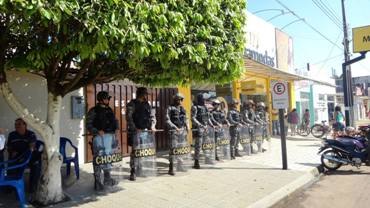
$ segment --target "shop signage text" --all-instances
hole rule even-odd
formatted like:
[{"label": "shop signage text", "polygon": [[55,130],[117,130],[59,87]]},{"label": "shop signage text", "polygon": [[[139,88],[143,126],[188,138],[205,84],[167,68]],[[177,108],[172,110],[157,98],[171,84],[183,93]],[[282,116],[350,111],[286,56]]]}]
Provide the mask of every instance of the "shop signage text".
[{"label": "shop signage text", "polygon": [[363,52],[370,51],[370,25],[368,26],[367,26],[355,28],[352,29],[353,41],[353,52]]},{"label": "shop signage text", "polygon": [[245,56],[246,56],[258,62],[268,66],[275,67],[275,58],[270,56],[269,56],[267,51],[265,51],[265,54],[260,53],[251,49],[245,49]]}]

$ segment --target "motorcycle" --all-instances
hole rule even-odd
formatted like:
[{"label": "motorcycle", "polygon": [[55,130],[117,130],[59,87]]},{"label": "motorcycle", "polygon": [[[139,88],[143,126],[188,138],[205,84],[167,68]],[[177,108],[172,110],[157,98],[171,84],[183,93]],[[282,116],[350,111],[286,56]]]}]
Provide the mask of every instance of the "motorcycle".
[{"label": "motorcycle", "polygon": [[370,134],[370,125],[365,127],[360,127],[359,130],[361,134],[356,136],[343,135],[334,139],[324,139],[323,143],[319,150],[318,154],[321,154],[321,163],[326,169],[331,170],[335,170],[339,168],[343,165],[350,165],[355,166],[358,168],[364,163],[369,163],[368,159],[369,147],[369,143],[368,145]]}]

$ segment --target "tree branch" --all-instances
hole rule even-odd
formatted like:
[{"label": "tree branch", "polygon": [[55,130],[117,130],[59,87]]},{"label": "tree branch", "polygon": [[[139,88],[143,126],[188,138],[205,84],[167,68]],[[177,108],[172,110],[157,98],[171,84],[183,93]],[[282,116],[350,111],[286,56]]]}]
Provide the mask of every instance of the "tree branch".
[{"label": "tree branch", "polygon": [[28,111],[28,110],[14,95],[7,81],[6,81],[0,84],[0,93],[1,93],[11,109],[19,116],[22,118],[32,127],[44,138],[47,138],[46,135],[50,135],[52,131],[52,129],[43,121]]},{"label": "tree branch", "polygon": [[62,96],[63,96],[69,92],[70,92],[73,87],[80,81],[83,76],[87,71],[92,62],[91,61],[87,61],[80,69],[73,79],[73,80],[68,83],[67,85],[63,86]]}]

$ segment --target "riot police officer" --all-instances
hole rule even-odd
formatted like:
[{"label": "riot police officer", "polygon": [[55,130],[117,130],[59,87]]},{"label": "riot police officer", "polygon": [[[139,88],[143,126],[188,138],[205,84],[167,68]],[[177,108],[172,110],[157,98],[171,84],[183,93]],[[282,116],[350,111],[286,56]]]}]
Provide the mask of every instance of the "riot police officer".
[{"label": "riot police officer", "polygon": [[266,108],[264,103],[262,102],[260,102],[258,103],[257,104],[256,121],[260,124],[264,126],[263,131],[263,136],[266,137],[267,135],[267,123],[266,110],[265,110]]},{"label": "riot police officer", "polygon": [[[87,115],[87,130],[94,135],[93,140],[93,153],[94,157],[104,155],[108,155],[113,153],[113,149],[117,147],[117,141],[115,138],[115,132],[118,128],[118,123],[115,117],[113,110],[109,106],[109,101],[111,97],[107,91],[100,91],[97,95],[98,104],[94,107],[90,109]],[[111,165],[107,164],[101,165],[93,164],[94,173],[95,181],[95,188],[98,190],[102,190],[104,187],[101,181],[101,172],[103,169],[104,175],[104,185],[108,185],[112,186],[118,184],[115,180],[111,178],[110,171],[111,173]]]},{"label": "riot police officer", "polygon": [[[224,111],[222,110],[221,109],[221,103],[218,99],[214,99],[212,103],[213,105],[213,109],[211,112],[211,120],[213,124],[216,128],[215,135],[215,143],[217,146],[219,135],[220,137],[220,132],[223,125],[227,125],[230,126],[230,124],[226,118],[226,115]],[[216,147],[215,155],[215,159],[218,161],[220,160],[217,153],[217,149]]]},{"label": "riot police officer", "polygon": [[136,93],[136,99],[131,100],[127,105],[127,114],[128,140],[128,145],[132,147],[130,157],[130,176],[129,180],[134,181],[136,180],[136,174],[135,170],[138,165],[139,164],[135,164],[134,145],[134,140],[139,132],[153,130],[155,130],[156,119],[151,110],[151,107],[148,101],[148,93],[147,88],[143,87],[138,87]]},{"label": "riot police officer", "polygon": [[250,100],[246,102],[243,102],[243,107],[241,111],[242,120],[246,123],[252,126],[255,125],[255,115],[253,109],[253,101]]},{"label": "riot police officer", "polygon": [[237,99],[233,99],[231,103],[231,108],[228,113],[228,119],[231,125],[230,128],[231,141],[230,142],[230,150],[231,158],[234,159],[235,159],[235,155],[236,156],[240,157],[241,156],[238,151],[238,147],[240,139],[240,127],[243,123],[243,121],[241,119],[240,113],[237,108],[239,104],[239,102]]},{"label": "riot police officer", "polygon": [[[168,175],[175,175],[173,166],[174,160],[174,155],[171,154],[172,149],[180,147],[187,147],[186,135],[189,129],[187,120],[186,111],[182,105],[182,101],[184,100],[184,96],[180,93],[177,93],[173,99],[173,104],[168,107],[166,111],[166,122],[169,130],[170,136],[170,145],[169,166],[169,170]],[[182,168],[182,162],[180,157],[176,157],[177,161],[178,170]],[[180,141],[184,139],[186,141]]]},{"label": "riot police officer", "polygon": [[[198,169],[200,169],[199,159],[200,153],[201,143],[207,139],[207,131],[208,125],[212,126],[212,124],[210,118],[210,114],[205,104],[205,100],[208,98],[207,94],[199,93],[197,96],[197,102],[192,106],[191,113],[192,119],[192,123],[194,130],[193,134],[194,136],[195,143],[194,158],[194,164],[193,168]],[[210,159],[206,157],[206,163],[213,163]]]}]

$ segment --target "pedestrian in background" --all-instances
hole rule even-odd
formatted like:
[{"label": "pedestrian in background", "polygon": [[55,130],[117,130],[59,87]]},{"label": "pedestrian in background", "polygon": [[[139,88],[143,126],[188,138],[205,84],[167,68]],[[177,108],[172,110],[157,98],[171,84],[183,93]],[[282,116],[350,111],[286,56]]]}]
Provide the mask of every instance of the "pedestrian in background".
[{"label": "pedestrian in background", "polygon": [[280,131],[279,118],[279,114],[277,109],[272,109],[272,130],[273,135],[280,135]]},{"label": "pedestrian in background", "polygon": [[291,136],[295,136],[296,132],[297,124],[299,123],[299,119],[298,112],[297,114],[295,107],[288,115],[288,122],[290,126],[291,132]]},{"label": "pedestrian in background", "polygon": [[341,111],[341,107],[336,105],[334,113],[334,118],[335,120],[333,125],[334,133],[334,137],[335,139],[338,134],[338,133],[343,131],[345,127],[345,119],[344,115]]},{"label": "pedestrian in background", "polygon": [[302,124],[304,128],[305,131],[309,126],[310,124],[310,116],[309,109],[305,109],[305,112],[302,117]]}]

